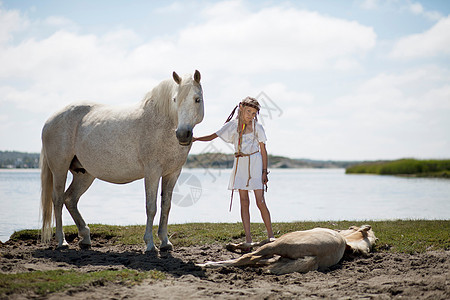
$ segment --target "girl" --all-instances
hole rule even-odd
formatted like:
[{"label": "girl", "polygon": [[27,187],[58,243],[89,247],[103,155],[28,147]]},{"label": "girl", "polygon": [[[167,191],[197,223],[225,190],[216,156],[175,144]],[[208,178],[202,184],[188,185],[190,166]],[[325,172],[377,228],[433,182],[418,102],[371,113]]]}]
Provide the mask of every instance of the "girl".
[{"label": "girl", "polygon": [[[247,97],[238,104],[234,109],[221,129],[215,133],[203,137],[193,138],[193,141],[211,141],[218,137],[222,138],[226,142],[234,144],[235,148],[235,156],[233,168],[230,179],[228,189],[233,190],[239,190],[241,209],[241,216],[246,237],[246,243],[252,243],[250,228],[249,199],[249,190],[253,190],[256,200],[257,206],[259,209],[266,228],[269,240],[273,239],[274,235],[272,229],[270,213],[265,203],[263,187],[267,185],[268,179],[267,163],[268,163],[267,153],[265,145],[266,139],[265,133],[263,127],[257,121],[257,115],[260,109],[260,105],[256,99]],[[233,115],[239,106],[237,119],[232,120]]]}]

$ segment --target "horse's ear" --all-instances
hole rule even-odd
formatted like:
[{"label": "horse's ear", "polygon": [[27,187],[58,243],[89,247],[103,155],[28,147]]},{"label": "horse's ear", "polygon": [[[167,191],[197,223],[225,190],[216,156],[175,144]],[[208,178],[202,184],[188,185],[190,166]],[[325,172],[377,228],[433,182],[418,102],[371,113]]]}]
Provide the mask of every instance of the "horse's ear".
[{"label": "horse's ear", "polygon": [[178,74],[174,71],[173,74],[173,78],[176,83],[179,84],[181,83],[181,79]]},{"label": "horse's ear", "polygon": [[197,70],[195,70],[194,76],[194,80],[198,83],[200,83],[201,77],[201,75],[199,71]]}]

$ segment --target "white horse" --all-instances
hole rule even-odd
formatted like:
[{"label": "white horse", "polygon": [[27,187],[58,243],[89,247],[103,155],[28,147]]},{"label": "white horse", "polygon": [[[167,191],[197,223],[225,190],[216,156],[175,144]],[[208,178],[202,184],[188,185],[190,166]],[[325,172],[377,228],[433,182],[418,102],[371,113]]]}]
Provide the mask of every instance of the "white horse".
[{"label": "white horse", "polygon": [[[192,79],[191,75],[181,78],[173,71],[173,78],[162,82],[146,95],[142,102],[126,109],[120,109],[98,104],[88,103],[70,105],[47,120],[42,130],[41,177],[42,240],[47,243],[52,237],[53,213],[56,221],[56,236],[59,248],[67,246],[62,227],[62,209],[65,204],[77,226],[80,239],[80,247],[91,247],[90,231],[77,207],[80,196],[89,188],[95,178],[118,184],[128,183],[144,177],[145,185],[147,222],[144,238],[147,247],[145,251],[156,251],[152,233],[153,220],[157,210],[156,204],[159,181],[162,177],[161,217],[157,235],[161,241],[160,250],[169,250],[173,248],[168,238],[167,229],[168,217],[171,204],[172,192],[192,144],[192,131],[194,126],[203,120],[204,111],[202,87],[200,83],[201,75],[196,70]],[[68,170],[73,174],[73,180],[66,191],[65,187]]]}]

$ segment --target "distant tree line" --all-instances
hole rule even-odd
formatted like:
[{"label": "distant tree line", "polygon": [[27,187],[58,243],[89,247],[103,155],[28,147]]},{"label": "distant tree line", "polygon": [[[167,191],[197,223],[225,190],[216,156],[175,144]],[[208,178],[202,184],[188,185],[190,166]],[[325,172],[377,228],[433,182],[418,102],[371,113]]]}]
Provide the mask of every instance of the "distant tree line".
[{"label": "distant tree line", "polygon": [[420,177],[431,177],[450,178],[450,159],[438,160],[428,160],[406,159],[399,159],[401,160],[389,161],[385,161],[367,162],[351,166],[346,169],[346,174],[367,174],[390,175],[396,175]]},{"label": "distant tree line", "polygon": [[[346,168],[359,162],[353,161],[333,161],[329,160],[325,161],[321,160],[299,159],[293,159],[281,156],[269,155],[269,168]],[[205,153],[201,154],[192,154],[188,156],[185,168],[232,168],[234,159],[233,154],[215,153]],[[39,168],[39,153],[28,153],[13,151],[0,151],[0,168]]]},{"label": "distant tree line", "polygon": [[[269,155],[268,160],[269,168],[346,168],[359,162],[356,161],[342,161],[322,160],[300,159],[296,159],[280,156]],[[185,167],[188,168],[232,168],[234,160],[234,154],[227,154],[216,152],[218,153],[206,153],[194,155],[189,155]]]},{"label": "distant tree line", "polygon": [[13,151],[0,151],[0,168],[39,168],[39,161],[40,153],[28,153]]}]

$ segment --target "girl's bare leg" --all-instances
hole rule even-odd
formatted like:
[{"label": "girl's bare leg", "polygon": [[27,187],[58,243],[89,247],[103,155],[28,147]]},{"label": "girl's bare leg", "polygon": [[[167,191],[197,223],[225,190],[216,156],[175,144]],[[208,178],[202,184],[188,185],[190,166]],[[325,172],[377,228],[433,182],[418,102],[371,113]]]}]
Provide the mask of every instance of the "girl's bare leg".
[{"label": "girl's bare leg", "polygon": [[266,205],[263,190],[261,189],[257,189],[259,190],[254,190],[257,206],[259,209],[268,234],[268,238],[274,238],[273,230],[272,229],[271,218],[270,213]]},{"label": "girl's bare leg", "polygon": [[244,230],[246,237],[246,242],[251,244],[252,240],[250,228],[250,223],[249,202],[249,195],[247,190],[239,190],[240,199],[241,213],[241,217],[243,224]]}]

